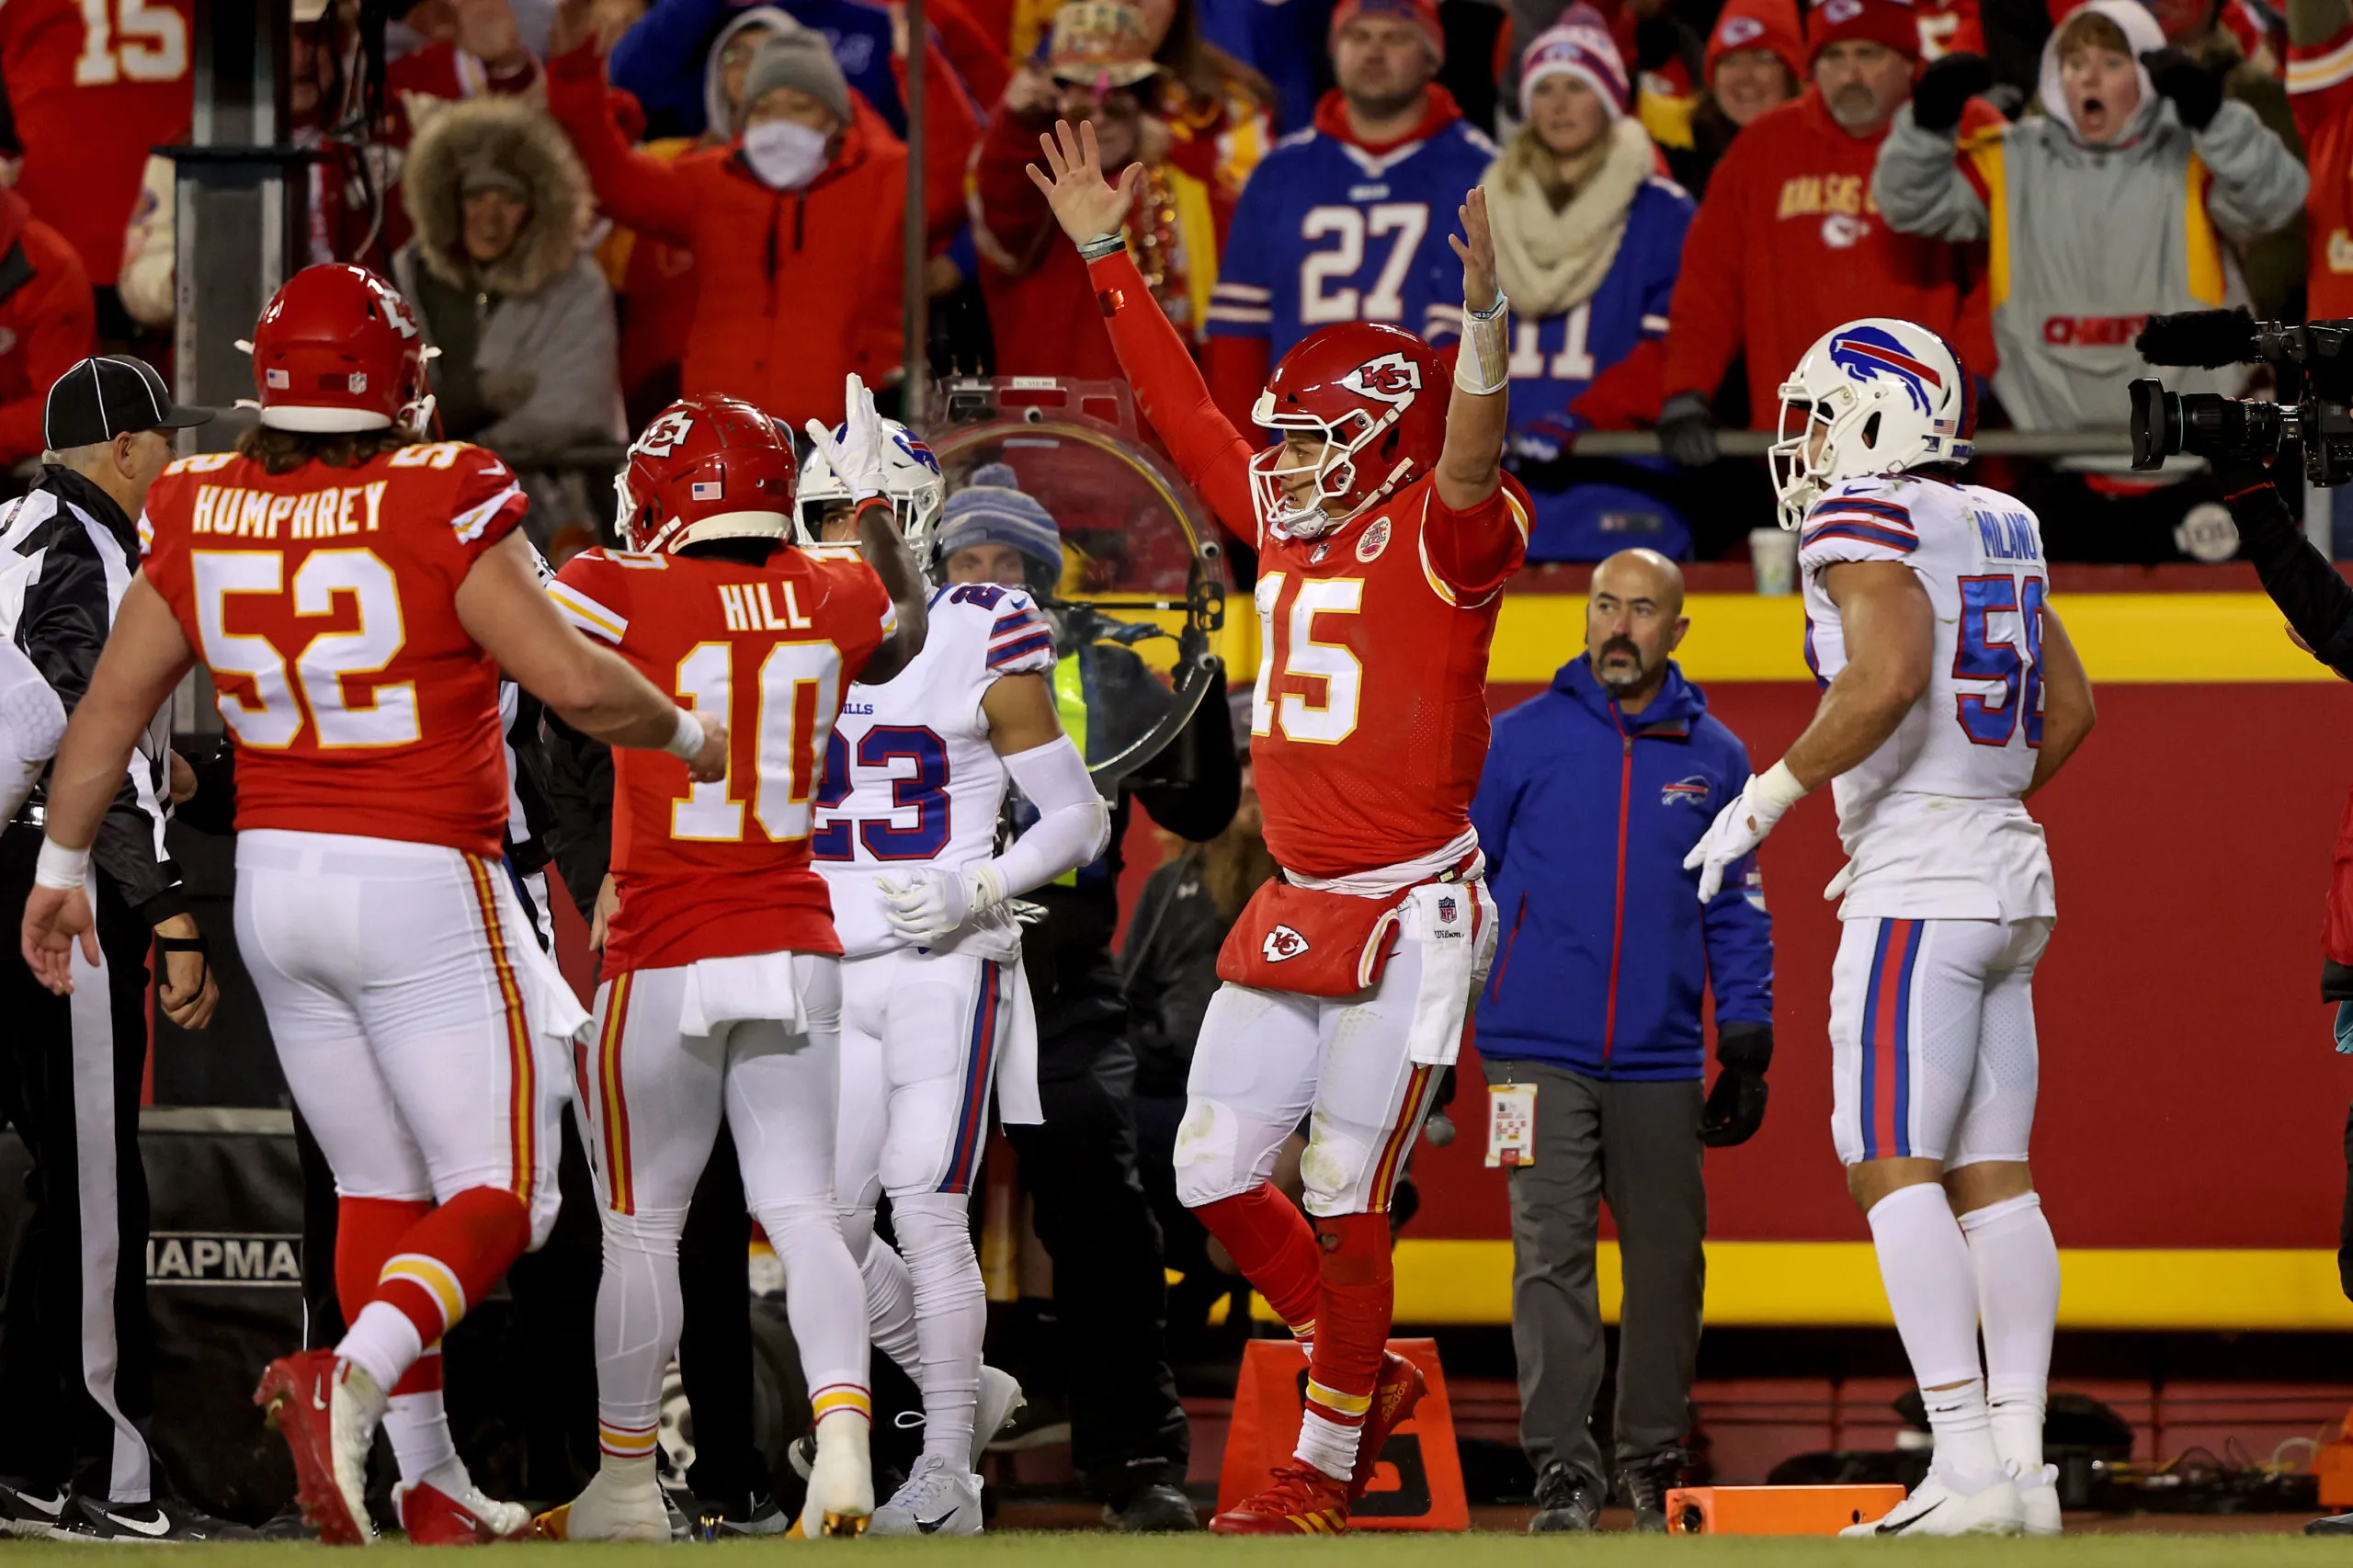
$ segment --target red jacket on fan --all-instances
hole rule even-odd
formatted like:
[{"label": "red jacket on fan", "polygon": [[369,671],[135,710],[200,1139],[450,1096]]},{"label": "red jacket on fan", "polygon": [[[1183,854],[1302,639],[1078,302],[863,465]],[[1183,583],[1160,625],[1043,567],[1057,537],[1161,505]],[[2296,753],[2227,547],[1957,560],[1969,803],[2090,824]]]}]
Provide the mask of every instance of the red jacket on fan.
[{"label": "red jacket on fan", "polygon": [[24,156],[16,188],[79,256],[89,285],[113,287],[122,260],[125,231],[139,202],[144,165],[152,147],[182,140],[193,112],[190,62],[192,0],[163,0],[119,6],[103,0],[9,0],[0,6],[0,72]]},{"label": "red jacket on fan", "polygon": [[[1813,88],[1794,100],[1769,111],[1745,128],[1719,164],[1688,231],[1663,353],[1661,397],[1690,390],[1712,398],[1734,356],[1745,353],[1752,426],[1772,428],[1778,409],[1778,387],[1817,336],[1842,322],[1872,314],[1915,321],[1946,336],[1978,376],[1991,373],[1995,360],[1981,251],[1894,233],[1878,214],[1869,188],[1882,133],[1859,139],[1838,126]],[[2000,119],[1988,105],[1973,99],[1963,115],[1962,132]],[[1606,376],[1586,396],[1603,392]]]},{"label": "red jacket on fan", "polygon": [[44,449],[42,422],[45,401],[51,386],[68,369],[96,349],[92,290],[80,259],[55,229],[33,217],[28,201],[14,190],[0,187],[0,466],[39,455]]}]

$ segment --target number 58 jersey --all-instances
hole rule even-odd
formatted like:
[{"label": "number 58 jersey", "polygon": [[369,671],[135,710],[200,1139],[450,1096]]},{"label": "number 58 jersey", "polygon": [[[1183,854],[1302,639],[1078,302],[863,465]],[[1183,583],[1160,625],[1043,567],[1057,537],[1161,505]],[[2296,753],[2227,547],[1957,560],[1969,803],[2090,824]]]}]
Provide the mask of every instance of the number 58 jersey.
[{"label": "number 58 jersey", "polygon": [[620,903],[604,950],[608,973],[682,966],[700,960],[785,951],[839,953],[824,886],[809,864],[813,811],[829,739],[849,682],[896,625],[895,609],[877,574],[858,557],[820,559],[781,543],[764,563],[747,564],[716,558],[590,550],[568,561],[549,590],[558,608],[581,631],[608,643],[682,706],[723,715],[730,729],[729,771],[723,781],[693,784],[681,760],[663,751],[615,749],[612,871]]},{"label": "number 58 jersey", "polygon": [[[876,881],[927,866],[959,869],[990,858],[1008,781],[981,705],[987,689],[1002,676],[1047,673],[1055,664],[1054,636],[1027,592],[975,583],[941,588],[930,599],[926,646],[907,668],[885,685],[852,687],[826,755],[813,854],[832,893],[835,922],[847,954],[861,957],[907,945],[888,926]],[[996,909],[932,948],[1006,961],[1020,951],[1019,930],[1008,914]]]},{"label": "number 58 jersey", "polygon": [[349,468],[311,463],[277,475],[237,453],[203,454],[173,461],[151,487],[140,522],[145,577],[165,600],[211,676],[221,713],[237,746],[237,825],[429,843],[492,858],[500,854],[508,801],[494,664],[458,621],[454,596],[475,562],[521,523],[527,502],[514,476],[494,453],[461,442],[408,445]]},{"label": "number 58 jersey", "polygon": [[1916,476],[1894,476],[1839,483],[1812,506],[1802,524],[1799,561],[1806,618],[1805,655],[1818,680],[1826,687],[1848,663],[1843,625],[1822,580],[1825,568],[1842,562],[1898,562],[1915,573],[1932,607],[1935,637],[1928,687],[1885,744],[1833,784],[1842,840],[1856,872],[1841,917],[2018,919],[2055,915],[2051,870],[2042,835],[2021,801],[2033,775],[2042,728],[2041,629],[2049,585],[2037,518],[2023,504],[1995,491]]}]

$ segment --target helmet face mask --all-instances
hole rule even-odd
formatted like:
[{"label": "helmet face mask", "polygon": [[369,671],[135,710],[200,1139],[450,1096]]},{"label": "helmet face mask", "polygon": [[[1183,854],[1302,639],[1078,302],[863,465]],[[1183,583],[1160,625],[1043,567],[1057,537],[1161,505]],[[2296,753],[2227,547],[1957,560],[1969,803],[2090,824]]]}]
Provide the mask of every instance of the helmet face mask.
[{"label": "helmet face mask", "polygon": [[1798,529],[1809,509],[1833,486],[1854,479],[1898,474],[1928,466],[1966,463],[1972,455],[1976,401],[1967,368],[1948,343],[1924,326],[1891,318],[1867,318],[1838,326],[1817,340],[1779,390],[1780,404],[1777,437],[1767,454],[1783,529]]},{"label": "helmet face mask", "polygon": [[[884,418],[884,495],[890,502],[906,543],[928,580],[937,581],[933,560],[933,540],[945,506],[946,484],[936,457],[927,445],[901,422]],[[796,541],[805,546],[822,542],[824,526],[836,507],[854,501],[853,492],[835,472],[822,449],[813,449],[802,468],[795,511],[794,530]]]}]

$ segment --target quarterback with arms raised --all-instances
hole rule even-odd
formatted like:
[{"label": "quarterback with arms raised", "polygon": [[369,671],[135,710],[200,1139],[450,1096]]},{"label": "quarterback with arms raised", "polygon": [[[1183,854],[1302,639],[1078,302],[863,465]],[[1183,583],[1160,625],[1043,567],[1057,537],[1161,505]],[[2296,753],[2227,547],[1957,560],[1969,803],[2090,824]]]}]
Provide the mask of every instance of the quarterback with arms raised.
[{"label": "quarterback with arms raised", "polygon": [[1815,343],[1781,389],[1781,437],[1770,453],[1784,527],[1800,528],[1808,661],[1824,687],[1815,718],[1790,750],[1722,812],[1690,856],[1703,901],[1801,796],[1832,780],[1847,864],[1825,896],[1844,895],[1831,1000],[1835,1139],[1855,1200],[1868,1216],[1889,1301],[1935,1431],[1929,1477],[1893,1513],[1845,1534],[2057,1533],[2061,1513],[2040,1440],[2059,1285],[2058,1256],[2026,1163],[2039,1074],[2030,982],[2056,915],[2043,834],[2021,802],[2056,775],[2094,723],[2091,687],[2053,609],[2036,517],[2010,496],[1936,474],[1969,459],[1976,407],[1967,368],[1939,335],[1911,322],[1870,317],[1836,327]]},{"label": "quarterback with arms raised", "polygon": [[[1529,507],[1499,466],[1506,419],[1507,329],[1481,192],[1461,209],[1466,327],[1457,374],[1420,339],[1392,326],[1350,322],[1309,334],[1277,366],[1254,415],[1281,443],[1257,452],[1219,415],[1177,335],[1157,310],[1118,232],[1142,169],[1105,181],[1091,127],[1061,125],[1041,142],[1051,174],[1030,170],[1088,264],[1117,352],[1157,434],[1227,527],[1258,542],[1262,656],[1253,703],[1253,756],[1269,847],[1284,871],[1253,897],[1220,955],[1221,989],[1205,1017],[1175,1155],[1178,1192],[1297,1335],[1313,1345],[1297,1455],[1267,1491],[1211,1522],[1226,1534],[1337,1531],[1374,1472],[1386,1435],[1420,1397],[1420,1373],[1385,1347],[1393,1302],[1389,1201],[1495,948],[1495,912],[1468,809],[1488,745],[1485,669],[1502,586],[1525,558]],[[1312,1119],[1302,1171],[1310,1221],[1267,1182],[1279,1145],[1305,1116]]]},{"label": "quarterback with arms raised", "polygon": [[573,634],[540,589],[516,478],[493,453],[463,443],[420,443],[429,410],[419,328],[401,295],[362,267],[318,265],[300,272],[274,296],[253,334],[260,424],[232,451],[179,460],[154,483],[141,523],[146,555],[56,760],[39,870],[22,926],[26,958],[52,990],[67,991],[70,942],[92,940],[85,879],[92,838],[137,736],[191,665],[208,669],[237,751],[237,945],[265,1006],[284,1077],[333,1170],[340,1204],[335,1275],[349,1330],[337,1346],[274,1362],[257,1393],[290,1444],[302,1508],[328,1543],[359,1543],[371,1534],[362,1495],[376,1425],[388,1427],[402,1474],[399,1512],[412,1541],[468,1541],[514,1535],[529,1527],[523,1509],[483,1497],[456,1455],[442,1408],[439,1339],[554,1221],[558,1127],[571,1047],[587,1021],[536,939],[500,856],[509,801],[497,688],[501,669],[578,728],[619,746],[669,749],[696,778],[717,779],[727,767],[724,723],[683,710],[616,656]]}]

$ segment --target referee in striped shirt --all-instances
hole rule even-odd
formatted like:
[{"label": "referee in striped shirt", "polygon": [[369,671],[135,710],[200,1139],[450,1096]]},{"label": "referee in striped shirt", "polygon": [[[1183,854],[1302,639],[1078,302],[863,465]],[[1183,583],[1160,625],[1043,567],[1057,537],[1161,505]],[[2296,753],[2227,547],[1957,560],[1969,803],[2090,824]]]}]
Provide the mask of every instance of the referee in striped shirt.
[{"label": "referee in striped shirt", "polygon": [[[244,1533],[165,1497],[142,1427],[153,1410],[144,1261],[149,1204],[138,1139],[138,1113],[146,1057],[151,948],[163,951],[157,1000],[175,1025],[198,1029],[209,1022],[217,998],[206,955],[163,837],[176,774],[167,710],[157,713],[100,828],[93,857],[99,964],[75,954],[74,994],[51,996],[15,955],[0,956],[0,1108],[32,1155],[31,1202],[8,1268],[0,1369],[0,1528],[14,1535],[130,1540],[199,1540]],[[91,358],[74,366],[49,391],[44,410],[45,463],[28,495],[0,508],[0,628],[68,714],[85,690],[141,556],[138,522],[148,486],[174,456],[174,432],[210,417],[175,404],[157,372],[135,358]],[[43,829],[43,798],[38,785],[0,830],[0,908],[19,909],[29,894]]]}]

